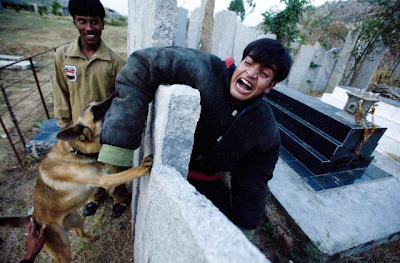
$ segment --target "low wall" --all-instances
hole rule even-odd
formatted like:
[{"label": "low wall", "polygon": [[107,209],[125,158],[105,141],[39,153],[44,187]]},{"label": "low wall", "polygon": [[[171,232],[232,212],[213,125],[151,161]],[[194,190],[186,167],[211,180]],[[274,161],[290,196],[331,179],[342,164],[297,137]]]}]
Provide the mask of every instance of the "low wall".
[{"label": "low wall", "polygon": [[134,181],[133,188],[132,212],[134,224],[133,231],[135,235],[134,248],[134,258],[136,263],[145,262],[242,262],[270,262],[244,235],[241,231],[224,216],[209,200],[199,193],[186,180],[187,169],[193,144],[193,136],[200,113],[200,96],[198,91],[187,86],[179,85],[159,86],[153,105],[149,111],[148,124],[140,152],[135,156],[145,156],[152,152],[154,163],[151,174]]}]

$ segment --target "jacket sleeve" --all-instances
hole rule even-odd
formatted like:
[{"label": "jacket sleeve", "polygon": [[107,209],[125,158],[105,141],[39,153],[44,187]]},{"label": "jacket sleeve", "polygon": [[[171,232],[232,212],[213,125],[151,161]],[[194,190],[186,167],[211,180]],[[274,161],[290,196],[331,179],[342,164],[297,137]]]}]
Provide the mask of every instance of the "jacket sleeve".
[{"label": "jacket sleeve", "polygon": [[[142,133],[145,121],[147,117],[148,105],[154,98],[156,90],[160,84],[186,84],[196,89],[196,82],[199,78],[194,72],[200,73],[196,68],[201,67],[200,64],[209,63],[206,57],[200,60],[197,51],[186,52],[178,48],[150,48],[134,52],[128,59],[127,63],[118,74],[116,81],[116,97],[106,115],[103,123],[100,141],[103,145],[98,161],[114,164],[127,164],[128,160],[111,160],[106,156],[110,156],[109,150],[116,151],[123,149],[128,149],[132,151],[140,146]],[[132,156],[126,153],[124,156]]]},{"label": "jacket sleeve", "polygon": [[60,48],[56,53],[54,57],[55,69],[56,76],[54,88],[54,115],[61,129],[65,129],[67,127],[72,124],[72,120],[71,107],[70,103],[68,86],[63,67],[64,66],[63,57],[63,53]]},{"label": "jacket sleeve", "polygon": [[268,181],[272,178],[274,168],[279,156],[279,144],[277,147],[260,152],[258,151],[247,154],[240,162],[232,172],[231,190],[232,192],[232,221],[237,225],[245,229],[254,229],[259,226],[262,217],[265,212],[266,200],[268,192]]}]

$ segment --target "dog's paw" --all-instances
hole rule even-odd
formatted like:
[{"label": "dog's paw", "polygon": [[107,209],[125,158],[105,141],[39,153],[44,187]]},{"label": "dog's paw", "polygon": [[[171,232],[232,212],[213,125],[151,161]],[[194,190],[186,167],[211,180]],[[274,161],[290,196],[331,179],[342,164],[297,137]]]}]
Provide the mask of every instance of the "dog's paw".
[{"label": "dog's paw", "polygon": [[94,235],[86,233],[86,235],[82,238],[88,241],[94,241],[92,240],[96,237]]},{"label": "dog's paw", "polygon": [[75,229],[75,234],[79,237],[88,241],[92,241],[94,237],[94,236],[90,234],[85,232],[85,231],[82,230],[84,229]]}]

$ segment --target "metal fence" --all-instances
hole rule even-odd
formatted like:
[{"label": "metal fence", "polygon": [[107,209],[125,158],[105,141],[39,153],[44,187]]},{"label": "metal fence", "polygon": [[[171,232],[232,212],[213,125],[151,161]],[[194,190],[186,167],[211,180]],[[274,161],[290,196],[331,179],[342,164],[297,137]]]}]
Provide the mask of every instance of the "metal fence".
[{"label": "metal fence", "polygon": [[[1,134],[2,140],[7,139],[9,148],[2,154],[7,156],[8,152],[12,152],[21,167],[25,167],[26,163],[26,149],[25,151],[26,142],[32,138],[35,134],[35,124],[40,126],[40,122],[52,118],[53,84],[54,66],[53,59],[54,51],[59,47],[55,47],[35,55],[21,59],[0,67],[0,73],[1,81],[0,86],[3,97],[0,100],[2,102],[0,106],[0,123],[5,134]],[[11,69],[22,62],[29,62],[27,70],[19,70]],[[7,145],[3,141],[2,148],[6,148]],[[33,59],[40,61],[37,64]]]}]

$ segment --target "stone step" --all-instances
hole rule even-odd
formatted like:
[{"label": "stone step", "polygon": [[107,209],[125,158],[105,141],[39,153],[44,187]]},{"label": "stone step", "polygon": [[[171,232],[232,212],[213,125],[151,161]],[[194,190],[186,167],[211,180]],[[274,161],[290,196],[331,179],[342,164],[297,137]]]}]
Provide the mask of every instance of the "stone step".
[{"label": "stone step", "polygon": [[328,159],[332,157],[338,148],[343,144],[337,140],[314,126],[310,123],[305,121],[296,115],[277,104],[269,100],[268,100],[276,118],[279,119],[279,123],[290,131],[314,149],[319,153]]},{"label": "stone step", "polygon": [[282,146],[288,151],[313,173],[316,174],[324,174],[329,172],[329,163],[330,161],[294,134],[282,125],[278,124],[280,131]]},{"label": "stone step", "polygon": [[337,108],[325,103],[323,103],[319,100],[313,97],[304,94],[298,91],[283,87],[278,87],[270,91],[266,98],[281,106],[283,108],[302,118],[306,122],[312,125],[338,141],[343,142],[345,141],[352,127],[351,127],[338,120],[336,113],[340,111]]}]

